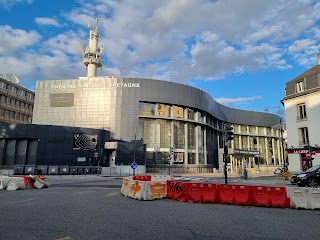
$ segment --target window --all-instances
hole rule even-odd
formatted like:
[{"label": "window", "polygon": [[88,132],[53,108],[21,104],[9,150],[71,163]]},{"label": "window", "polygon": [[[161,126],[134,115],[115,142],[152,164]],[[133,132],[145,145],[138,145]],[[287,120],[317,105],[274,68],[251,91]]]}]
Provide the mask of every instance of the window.
[{"label": "window", "polygon": [[182,107],[174,106],[173,107],[173,117],[176,118],[184,118],[184,111]]},{"label": "window", "polygon": [[241,128],[241,133],[246,134],[247,134],[247,126],[241,125],[240,130]]},{"label": "window", "polygon": [[1,98],[1,100],[4,104],[6,101],[6,96],[2,95]]},{"label": "window", "polygon": [[299,131],[299,145],[308,145],[309,143],[308,132],[308,128],[306,127],[302,128],[300,128]]},{"label": "window", "polygon": [[191,109],[187,109],[187,119],[194,120],[195,120],[195,112]]},{"label": "window", "polygon": [[162,120],[157,120],[157,141],[158,147],[163,148],[169,148],[170,146],[170,138],[171,134],[170,121]]},{"label": "window", "polygon": [[11,98],[9,97],[7,97],[7,104],[9,104],[10,106],[11,102]]},{"label": "window", "polygon": [[170,117],[170,106],[168,105],[162,104],[158,104],[158,116],[169,117]]},{"label": "window", "polygon": [[187,125],[188,129],[188,148],[191,149],[195,150],[196,148],[196,125],[192,123],[188,123]]},{"label": "window", "polygon": [[307,117],[306,111],[306,107],[304,103],[302,104],[297,105],[297,120],[306,119]]},{"label": "window", "polygon": [[252,134],[256,134],[256,126],[250,126],[249,129],[249,133]]},{"label": "window", "polygon": [[298,93],[304,91],[305,91],[305,82],[303,81],[298,81],[300,82],[296,82],[296,93]]},{"label": "window", "polygon": [[139,119],[139,127],[142,131],[142,134],[144,142],[147,146],[147,148],[154,148],[154,144],[155,128],[155,122],[154,120],[144,119]]},{"label": "window", "polygon": [[26,96],[26,91],[21,89],[19,93],[20,96]]},{"label": "window", "polygon": [[198,120],[198,122],[205,123],[205,113],[197,112]]},{"label": "window", "polygon": [[0,82],[0,88],[5,89],[7,89],[7,84],[3,82]]},{"label": "window", "polygon": [[34,99],[34,95],[30,93],[27,94],[28,99],[34,100],[32,99]]},{"label": "window", "polygon": [[145,116],[154,116],[155,114],[155,104],[140,102],[139,105],[139,114]]},{"label": "window", "polygon": [[175,121],[173,122],[174,128],[174,148],[184,149],[185,147],[185,139],[184,128],[184,124],[183,122]]},{"label": "window", "polygon": [[17,88],[14,86],[10,86],[10,91],[13,93],[17,93]]}]

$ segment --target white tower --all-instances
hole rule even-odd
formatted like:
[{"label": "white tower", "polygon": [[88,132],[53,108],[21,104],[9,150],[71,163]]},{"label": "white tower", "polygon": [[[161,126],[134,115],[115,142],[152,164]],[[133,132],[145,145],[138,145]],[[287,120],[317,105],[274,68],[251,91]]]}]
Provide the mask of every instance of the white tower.
[{"label": "white tower", "polygon": [[97,25],[93,26],[88,25],[90,32],[89,44],[84,50],[83,57],[83,61],[84,63],[87,67],[87,77],[94,77],[96,76],[97,68],[102,66],[101,59],[102,50],[103,50],[102,46],[98,46],[98,42],[100,37],[98,31],[98,18],[96,18],[96,24]]}]

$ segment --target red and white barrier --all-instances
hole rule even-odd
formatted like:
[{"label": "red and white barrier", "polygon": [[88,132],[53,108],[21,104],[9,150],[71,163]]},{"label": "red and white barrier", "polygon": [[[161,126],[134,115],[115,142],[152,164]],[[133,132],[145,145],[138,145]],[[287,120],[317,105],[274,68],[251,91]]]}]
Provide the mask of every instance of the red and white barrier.
[{"label": "red and white barrier", "polygon": [[229,204],[251,206],[279,207],[284,208],[290,207],[290,200],[287,195],[285,187],[261,186],[253,186],[234,184],[218,184],[200,183],[173,181],[167,181],[167,197],[173,199],[180,201],[197,202],[225,203]]},{"label": "red and white barrier", "polygon": [[128,197],[135,199],[142,200],[151,200],[165,198],[167,195],[167,182],[165,181],[159,181],[163,179],[161,176],[154,178],[149,175],[137,175],[139,176],[127,177],[123,178],[123,181],[121,189],[121,194]]},{"label": "red and white barrier", "polygon": [[290,198],[291,208],[316,209],[320,209],[320,188],[313,188],[291,187],[287,187],[286,190],[288,197]]},{"label": "red and white barrier", "polygon": [[49,187],[50,185],[51,184],[47,183],[44,176],[30,175],[28,176],[13,176],[7,177],[7,176],[0,178],[0,189],[9,190],[9,191],[22,189],[21,190],[25,189],[29,186],[32,188],[36,188],[41,189],[39,188]]},{"label": "red and white barrier", "polygon": [[144,176],[140,176],[124,178],[121,190],[122,195],[141,200],[151,200],[165,197],[183,202],[196,202],[203,203],[207,202],[212,203],[224,203],[237,205],[254,206],[274,207],[285,208],[291,208],[320,209],[320,188],[308,188],[268,186],[255,186],[235,184],[222,184],[195,182],[187,182],[179,180],[171,180],[171,176],[153,176],[148,175]]}]

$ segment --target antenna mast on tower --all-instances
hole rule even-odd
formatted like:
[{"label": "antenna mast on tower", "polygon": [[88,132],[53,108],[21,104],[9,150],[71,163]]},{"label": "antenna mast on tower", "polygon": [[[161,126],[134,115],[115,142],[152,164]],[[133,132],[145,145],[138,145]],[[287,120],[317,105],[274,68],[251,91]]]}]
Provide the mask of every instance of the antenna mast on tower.
[{"label": "antenna mast on tower", "polygon": [[94,26],[87,25],[90,30],[90,32],[89,45],[84,49],[83,58],[83,62],[84,64],[87,68],[87,77],[95,77],[97,72],[97,68],[98,68],[102,66],[101,59],[102,50],[103,50],[102,46],[98,46],[99,38],[100,38],[98,30],[98,18],[96,18],[96,25]]}]

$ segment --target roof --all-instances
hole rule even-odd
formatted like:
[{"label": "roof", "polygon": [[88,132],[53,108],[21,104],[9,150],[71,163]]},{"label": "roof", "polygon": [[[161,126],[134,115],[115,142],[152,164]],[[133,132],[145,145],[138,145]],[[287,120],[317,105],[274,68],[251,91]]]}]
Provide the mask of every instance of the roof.
[{"label": "roof", "polygon": [[320,65],[318,64],[314,66],[309,69],[297,77],[290,81],[293,81],[300,80],[311,75],[318,74],[316,73],[320,73]]}]

